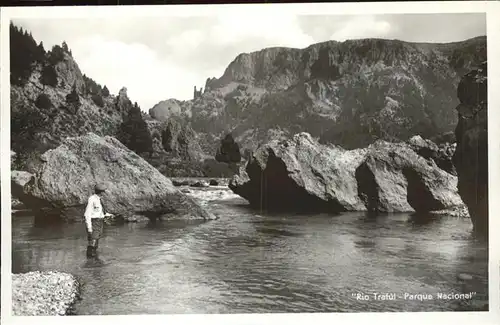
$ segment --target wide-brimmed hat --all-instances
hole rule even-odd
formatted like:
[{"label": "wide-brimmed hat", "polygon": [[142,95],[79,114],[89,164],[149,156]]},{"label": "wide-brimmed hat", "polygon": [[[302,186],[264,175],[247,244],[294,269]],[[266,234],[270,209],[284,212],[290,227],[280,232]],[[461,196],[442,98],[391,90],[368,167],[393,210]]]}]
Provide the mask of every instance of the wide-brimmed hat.
[{"label": "wide-brimmed hat", "polygon": [[107,188],[105,184],[101,183],[95,185],[95,191],[98,192],[103,192],[107,190]]}]

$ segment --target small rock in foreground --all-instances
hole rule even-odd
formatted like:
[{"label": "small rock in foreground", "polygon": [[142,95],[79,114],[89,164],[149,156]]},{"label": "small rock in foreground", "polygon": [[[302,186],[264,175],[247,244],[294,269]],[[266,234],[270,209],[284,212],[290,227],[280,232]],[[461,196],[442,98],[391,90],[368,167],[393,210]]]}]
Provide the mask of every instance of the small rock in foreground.
[{"label": "small rock in foreground", "polygon": [[79,283],[73,275],[54,271],[44,272],[36,271],[32,272],[12,275],[12,314],[15,316],[51,316],[66,315],[75,301],[77,300],[79,292]]}]

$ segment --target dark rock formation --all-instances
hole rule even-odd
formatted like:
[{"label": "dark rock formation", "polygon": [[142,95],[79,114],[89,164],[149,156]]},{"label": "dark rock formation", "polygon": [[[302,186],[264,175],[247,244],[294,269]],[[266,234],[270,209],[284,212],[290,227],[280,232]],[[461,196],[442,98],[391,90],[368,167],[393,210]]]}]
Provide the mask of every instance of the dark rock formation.
[{"label": "dark rock formation", "polygon": [[181,186],[186,186],[190,184],[189,180],[183,179],[172,179],[172,181],[173,185],[178,187]]},{"label": "dark rock formation", "polygon": [[197,181],[190,185],[191,187],[200,188],[208,187],[209,185],[209,183],[205,181]]},{"label": "dark rock formation", "polygon": [[459,120],[455,131],[457,146],[453,159],[458,175],[458,187],[460,195],[468,208],[475,232],[483,236],[488,236],[488,134],[487,89],[487,62],[485,62],[476,69],[465,75],[458,86],[457,92],[460,103],[456,108],[459,114]]},{"label": "dark rock formation", "polygon": [[307,133],[301,133],[286,141],[272,141],[260,147],[253,155],[245,170],[231,180],[229,187],[237,194],[248,200],[254,207],[271,210],[314,211],[340,212],[345,211],[404,212],[410,211],[425,212],[446,209],[463,205],[457,190],[457,181],[456,177],[440,169],[432,160],[428,160],[418,155],[405,143],[391,143],[379,141],[364,149],[346,150],[336,146],[320,144]]},{"label": "dark rock formation", "polygon": [[77,219],[81,220],[87,199],[92,193],[94,185],[99,182],[107,184],[108,190],[103,198],[104,203],[108,212],[118,216],[141,215],[152,218],[163,218],[198,219],[207,220],[216,218],[176,189],[170,180],[161,174],[153,167],[114,138],[110,137],[101,137],[90,133],[84,136],[66,139],[57,149],[50,150],[43,154],[42,158],[44,162],[34,179],[23,187],[25,194],[22,200],[25,205],[36,212],[43,211],[45,216],[50,215],[55,215],[68,219]]},{"label": "dark rock formation", "polygon": [[198,91],[195,85],[194,88],[193,99],[197,99],[197,98],[201,97],[201,96],[203,93],[203,88],[202,88],[199,90]]}]

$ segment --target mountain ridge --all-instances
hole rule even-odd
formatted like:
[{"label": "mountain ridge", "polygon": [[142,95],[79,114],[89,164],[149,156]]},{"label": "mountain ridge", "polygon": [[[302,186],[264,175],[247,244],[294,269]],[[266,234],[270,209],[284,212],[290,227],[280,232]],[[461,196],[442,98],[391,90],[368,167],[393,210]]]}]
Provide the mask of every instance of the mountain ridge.
[{"label": "mountain ridge", "polygon": [[[227,132],[236,132],[235,137],[247,147],[254,149],[267,138],[259,130],[252,140],[244,133],[251,129],[272,128],[285,130],[288,136],[301,131],[306,131],[323,140],[351,148],[366,146],[379,138],[387,140],[405,140],[416,133],[426,137],[435,137],[452,131],[458,119],[453,109],[457,103],[455,90],[461,76],[486,59],[486,36],[479,36],[462,41],[447,43],[422,43],[376,38],[349,40],[342,42],[330,41],[313,44],[304,48],[272,47],[248,53],[240,53],[228,65],[221,77],[207,79],[203,94],[189,101],[178,101],[174,99],[159,103],[150,110],[152,116],[161,114],[163,104],[171,108],[175,106],[178,115],[191,122],[195,131],[215,134],[220,137]],[[347,128],[359,128],[365,139],[346,140],[334,129],[345,128],[346,121],[354,120]],[[385,117],[400,118],[386,128],[375,122]],[[380,129],[375,136],[369,136],[373,129]],[[250,121],[249,115],[260,116]],[[393,112],[401,115],[393,117]],[[373,124],[366,129],[366,124]],[[294,121],[293,114],[298,116]]]}]

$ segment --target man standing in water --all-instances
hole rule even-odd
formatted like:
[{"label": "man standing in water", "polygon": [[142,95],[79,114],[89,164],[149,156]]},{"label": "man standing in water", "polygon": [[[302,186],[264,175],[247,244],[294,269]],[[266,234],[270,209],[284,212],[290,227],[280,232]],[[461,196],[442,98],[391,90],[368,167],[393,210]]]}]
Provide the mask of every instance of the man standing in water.
[{"label": "man standing in water", "polygon": [[98,241],[102,235],[104,223],[104,217],[111,215],[105,212],[101,199],[102,194],[106,191],[106,186],[103,184],[97,184],[94,191],[96,193],[89,197],[86,209],[84,214],[88,237],[87,257],[94,257],[97,255]]}]

